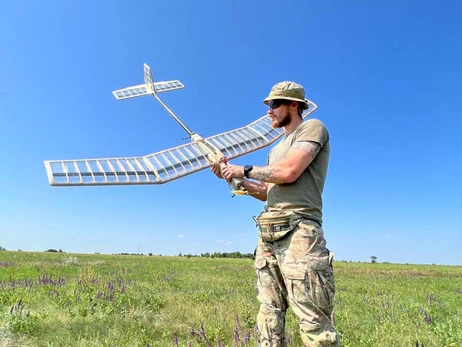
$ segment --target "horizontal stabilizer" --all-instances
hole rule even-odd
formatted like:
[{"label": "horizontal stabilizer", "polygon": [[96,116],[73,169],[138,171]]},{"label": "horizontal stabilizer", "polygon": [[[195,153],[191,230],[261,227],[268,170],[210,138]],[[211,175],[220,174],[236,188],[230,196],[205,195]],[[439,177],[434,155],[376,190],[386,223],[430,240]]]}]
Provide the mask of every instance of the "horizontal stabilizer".
[{"label": "horizontal stabilizer", "polygon": [[[121,100],[126,99],[148,95],[152,95],[152,91],[147,88],[145,83],[140,85],[134,86],[118,90],[112,92],[116,99]],[[155,93],[167,92],[184,88],[184,85],[178,80],[170,80],[172,81],[159,82],[153,83],[154,87]]]}]

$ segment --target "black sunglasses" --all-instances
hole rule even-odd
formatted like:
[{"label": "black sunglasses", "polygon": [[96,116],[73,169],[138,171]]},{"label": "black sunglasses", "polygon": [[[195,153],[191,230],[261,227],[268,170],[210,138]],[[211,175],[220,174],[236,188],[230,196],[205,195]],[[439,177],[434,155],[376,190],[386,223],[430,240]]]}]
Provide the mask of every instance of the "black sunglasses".
[{"label": "black sunglasses", "polygon": [[276,99],[274,100],[270,100],[268,104],[268,106],[272,109],[276,109],[282,105],[287,105],[292,103],[294,101],[283,99]]}]

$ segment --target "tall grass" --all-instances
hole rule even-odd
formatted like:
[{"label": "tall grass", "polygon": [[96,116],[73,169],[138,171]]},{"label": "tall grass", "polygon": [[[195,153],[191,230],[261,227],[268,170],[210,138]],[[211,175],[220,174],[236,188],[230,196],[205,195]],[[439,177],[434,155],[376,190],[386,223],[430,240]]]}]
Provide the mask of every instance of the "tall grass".
[{"label": "tall grass", "polygon": [[[255,346],[255,317],[259,308],[255,298],[253,261],[248,259],[225,259],[190,257],[94,255],[58,253],[4,252],[0,252],[0,346],[99,346]],[[341,335],[343,346],[388,346],[439,346],[462,346],[462,267],[334,262],[337,287],[336,302],[336,327]],[[287,318],[287,331],[290,346],[302,346],[295,315],[289,310]]]}]

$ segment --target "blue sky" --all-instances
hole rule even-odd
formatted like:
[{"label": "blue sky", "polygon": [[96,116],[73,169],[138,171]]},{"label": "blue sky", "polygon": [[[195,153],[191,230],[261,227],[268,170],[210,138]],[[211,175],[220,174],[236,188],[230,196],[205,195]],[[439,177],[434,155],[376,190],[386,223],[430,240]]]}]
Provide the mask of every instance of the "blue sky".
[{"label": "blue sky", "polygon": [[[143,155],[185,143],[185,133],[151,96],[118,102],[111,91],[142,82],[143,62],[150,65],[156,80],[180,79],[186,88],[160,96],[191,129],[205,137],[248,124],[267,112],[262,102],[272,85],[283,80],[293,80],[305,86],[307,97],[320,107],[312,116],[322,120],[330,130],[332,154],[324,195],[324,227],[328,245],[338,260],[369,261],[374,254],[380,262],[462,264],[462,100],[460,96],[462,50],[461,1],[340,2],[299,0],[285,4],[275,1],[141,1],[134,3],[116,0],[109,2],[18,1],[1,3],[0,12],[0,156],[0,245],[10,250],[41,251],[51,248],[80,253],[102,253],[137,252],[169,255],[210,252],[254,252],[256,232],[252,216],[258,214],[265,204],[249,197],[231,197],[228,186],[207,170],[161,186],[73,187],[49,187],[43,160],[135,156]],[[232,161],[237,164],[264,165],[269,147]]]}]

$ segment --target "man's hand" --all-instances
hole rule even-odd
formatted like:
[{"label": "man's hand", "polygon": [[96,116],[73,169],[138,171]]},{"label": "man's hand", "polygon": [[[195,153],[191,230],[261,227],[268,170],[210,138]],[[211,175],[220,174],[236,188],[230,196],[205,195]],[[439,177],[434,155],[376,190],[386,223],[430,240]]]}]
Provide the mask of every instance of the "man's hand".
[{"label": "man's hand", "polygon": [[210,167],[212,171],[218,178],[225,179],[229,182],[233,178],[240,178],[244,177],[244,171],[243,166],[240,166],[228,164],[224,165],[220,170],[220,163],[219,165],[218,163]]},{"label": "man's hand", "polygon": [[224,166],[223,166],[221,170],[223,177],[229,182],[233,178],[243,178],[244,176],[244,170],[243,166],[241,166],[228,164]]},{"label": "man's hand", "polygon": [[218,178],[222,179],[224,178],[221,174],[220,166],[218,163],[216,164],[212,166],[211,165],[211,170]]}]

